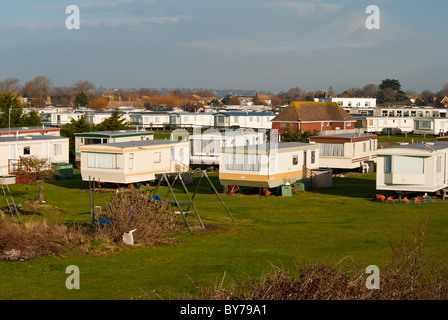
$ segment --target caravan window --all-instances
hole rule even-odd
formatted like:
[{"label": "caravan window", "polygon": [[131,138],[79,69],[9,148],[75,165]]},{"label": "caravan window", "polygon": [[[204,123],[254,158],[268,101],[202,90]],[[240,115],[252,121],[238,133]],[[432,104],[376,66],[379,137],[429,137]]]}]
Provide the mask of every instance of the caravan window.
[{"label": "caravan window", "polygon": [[436,166],[436,172],[439,173],[441,172],[442,162],[442,157],[440,154],[438,157],[437,155]]},{"label": "caravan window", "polygon": [[292,165],[298,165],[298,155],[293,155],[292,160]]},{"label": "caravan window", "polygon": [[385,173],[404,174],[424,174],[424,157],[408,156],[385,156],[385,165],[384,170]]},{"label": "caravan window", "polygon": [[112,169],[116,169],[117,167],[117,154],[97,153],[87,153],[87,166],[90,168],[97,168]]},{"label": "caravan window", "polygon": [[312,151],[311,154],[311,163],[314,164],[315,162],[315,151]]},{"label": "caravan window", "polygon": [[161,152],[155,152],[154,155],[154,163],[160,163],[161,161]]},{"label": "caravan window", "polygon": [[320,155],[323,156],[344,156],[344,144],[337,144],[323,143],[321,144],[320,145]]},{"label": "caravan window", "polygon": [[261,161],[261,154],[254,154],[226,152],[225,154],[226,160],[226,170],[249,171],[260,171]]},{"label": "caravan window", "polygon": [[385,156],[384,159],[384,173],[388,174],[392,172],[392,157],[390,156]]},{"label": "caravan window", "polygon": [[53,147],[53,154],[55,157],[60,156],[62,156],[62,144],[54,144]]},{"label": "caravan window", "polygon": [[130,153],[129,156],[129,169],[133,169],[134,157],[134,153]]}]

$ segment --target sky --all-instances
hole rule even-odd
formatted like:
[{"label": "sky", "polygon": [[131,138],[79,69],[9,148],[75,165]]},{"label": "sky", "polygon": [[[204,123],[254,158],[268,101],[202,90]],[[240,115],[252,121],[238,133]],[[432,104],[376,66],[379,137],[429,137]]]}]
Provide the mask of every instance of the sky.
[{"label": "sky", "polygon": [[[0,0],[0,80],[11,77],[19,78],[22,84],[38,75],[48,76],[55,86],[69,86],[80,80],[89,80],[99,87],[112,88],[184,88],[239,89],[280,92],[297,86],[305,90],[327,90],[331,85],[338,92],[372,83],[379,84],[385,78],[399,79],[403,89],[419,92],[427,89],[437,92],[448,82],[448,36],[446,19],[448,0],[378,0],[374,1],[356,0],[107,0],[37,0],[10,1]],[[80,13],[80,29],[67,29],[66,20],[72,18],[65,8],[76,4]],[[379,8],[379,29],[367,29],[366,22],[373,13],[365,11],[370,4]]]}]

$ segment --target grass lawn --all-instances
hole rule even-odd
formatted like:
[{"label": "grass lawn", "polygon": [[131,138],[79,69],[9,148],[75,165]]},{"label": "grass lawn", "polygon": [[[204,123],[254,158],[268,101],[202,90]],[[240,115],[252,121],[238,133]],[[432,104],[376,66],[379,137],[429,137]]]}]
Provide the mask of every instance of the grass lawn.
[{"label": "grass lawn", "polygon": [[396,145],[402,142],[411,143],[421,143],[422,141],[427,142],[435,142],[437,137],[429,135],[424,136],[422,135],[409,134],[405,135],[403,134],[401,135],[378,135],[378,145],[385,144],[389,144]]},{"label": "grass lawn", "polygon": [[[390,263],[391,252],[389,242],[408,230],[414,218],[422,214],[431,214],[432,225],[429,246],[429,250],[437,250],[434,261],[442,260],[448,253],[448,248],[444,245],[448,239],[448,216],[446,212],[448,203],[440,200],[427,204],[413,205],[376,203],[372,201],[375,192],[375,174],[367,174],[334,179],[334,187],[313,192],[295,193],[292,197],[260,196],[222,196],[237,223],[232,222],[216,196],[204,182],[196,197],[196,205],[207,228],[205,231],[191,233],[185,228],[171,236],[177,241],[174,245],[144,248],[137,246],[104,256],[68,254],[64,257],[46,256],[24,262],[0,263],[1,299],[128,299],[132,298],[175,299],[185,292],[194,291],[192,281],[205,285],[214,284],[226,275],[226,281],[240,280],[272,270],[270,263],[280,266],[291,267],[299,260],[330,263],[349,257],[361,271],[371,264],[384,268]],[[48,202],[52,207],[33,219],[46,219],[50,221],[89,223],[89,195],[86,182],[82,182],[78,174],[72,180],[47,182],[45,186]],[[66,275],[65,270],[68,265],[77,265],[80,270],[80,290],[67,290],[65,286]],[[11,185],[11,190],[17,202],[33,197],[38,189],[38,185]],[[111,194],[104,193],[95,195],[96,203],[103,206]],[[212,178],[218,189],[221,190],[215,173]]]}]

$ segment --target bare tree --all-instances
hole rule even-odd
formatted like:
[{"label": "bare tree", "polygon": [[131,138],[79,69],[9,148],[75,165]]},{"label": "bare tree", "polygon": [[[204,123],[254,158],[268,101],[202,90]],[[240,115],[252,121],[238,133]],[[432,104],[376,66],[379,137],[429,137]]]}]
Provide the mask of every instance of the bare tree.
[{"label": "bare tree", "polygon": [[83,91],[87,93],[88,92],[95,89],[96,87],[97,86],[93,83],[89,81],[85,80],[78,80],[73,86],[74,92],[79,92]]},{"label": "bare tree", "polygon": [[22,174],[25,174],[35,179],[40,182],[39,191],[35,198],[36,201],[41,201],[45,200],[43,185],[44,180],[52,179],[56,175],[58,174],[55,168],[50,163],[49,159],[45,158],[39,158],[35,155],[23,158],[23,168],[20,170]]},{"label": "bare tree", "polygon": [[19,84],[20,80],[17,78],[6,78],[6,79],[0,82],[0,92],[7,93],[18,94],[20,90],[20,86]]},{"label": "bare tree", "polygon": [[48,95],[52,87],[52,83],[50,79],[44,76],[38,75],[40,76],[36,76],[33,80],[27,81],[25,85],[24,90],[30,97],[40,98],[44,97]]},{"label": "bare tree", "polygon": [[444,96],[448,96],[448,83],[445,83],[441,91],[440,92],[441,95]]},{"label": "bare tree", "polygon": [[362,92],[363,97],[377,97],[378,92],[379,90],[379,86],[376,84],[368,84],[363,87]]}]

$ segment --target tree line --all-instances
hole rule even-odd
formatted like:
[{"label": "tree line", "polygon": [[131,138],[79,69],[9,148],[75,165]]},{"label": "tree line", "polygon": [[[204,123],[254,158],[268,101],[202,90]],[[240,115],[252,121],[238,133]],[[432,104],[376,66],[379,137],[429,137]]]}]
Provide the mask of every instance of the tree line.
[{"label": "tree line", "polygon": [[[97,88],[93,82],[86,80],[80,80],[67,87],[53,86],[52,81],[47,77],[40,75],[28,81],[22,86],[18,78],[8,78],[0,81],[0,92],[28,98],[27,106],[34,108],[42,108],[48,103],[59,106],[86,107],[95,110],[103,110],[117,105],[116,102],[137,101],[146,109],[156,109],[160,107],[175,108],[182,108],[186,111],[195,111],[205,105],[217,106],[222,105],[236,105],[240,104],[239,96],[229,93],[222,97],[215,97],[214,91],[206,90],[185,90],[173,89],[163,95],[161,90],[148,88],[128,89],[115,89],[111,91]],[[331,97],[366,97],[377,98],[377,105],[409,105],[414,103],[418,105],[436,105],[441,97],[448,96],[448,83],[445,83],[439,91],[424,90],[420,93],[410,90],[404,91],[399,80],[386,78],[378,84],[367,84],[360,88],[350,88],[336,94],[334,87],[330,86],[326,91],[319,90],[307,91],[297,86],[285,91],[281,91],[276,94],[270,93],[271,106],[287,105],[293,101],[312,101],[316,98]],[[258,105],[267,104],[263,101],[258,101],[254,94],[253,99],[254,104]],[[51,101],[47,101],[48,96]]]}]

